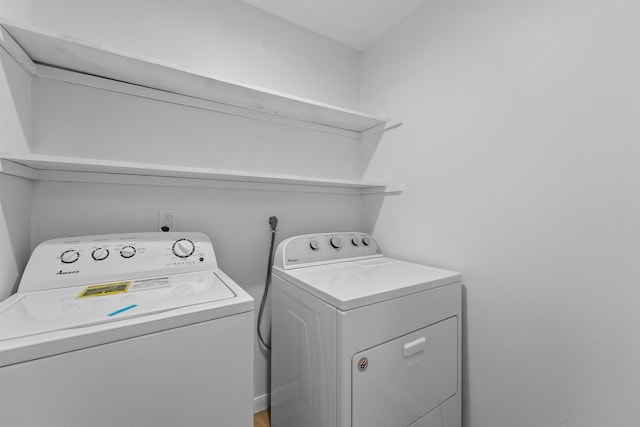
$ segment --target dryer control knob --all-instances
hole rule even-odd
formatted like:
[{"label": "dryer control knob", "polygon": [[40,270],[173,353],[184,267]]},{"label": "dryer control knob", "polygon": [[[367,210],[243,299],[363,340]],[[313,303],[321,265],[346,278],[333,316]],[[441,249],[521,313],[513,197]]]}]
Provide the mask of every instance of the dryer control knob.
[{"label": "dryer control knob", "polygon": [[97,261],[100,261],[106,259],[109,255],[109,250],[103,247],[101,247],[96,249],[92,252],[92,258]]},{"label": "dryer control knob", "polygon": [[340,248],[342,246],[342,242],[340,238],[336,236],[332,237],[331,236],[330,242],[331,246],[336,249]]},{"label": "dryer control knob", "polygon": [[192,255],[195,251],[195,245],[191,240],[183,238],[178,240],[173,243],[172,250],[175,255],[180,258],[187,258]]},{"label": "dryer control knob", "polygon": [[67,250],[61,254],[60,259],[63,263],[68,264],[76,262],[79,258],[80,254],[77,250]]},{"label": "dryer control knob", "polygon": [[351,241],[352,241],[353,246],[358,246],[360,245],[360,241],[357,237],[353,237]]},{"label": "dryer control knob", "polygon": [[365,237],[362,238],[362,242],[365,246],[369,246],[371,242],[370,243],[370,238],[365,236]]},{"label": "dryer control knob", "polygon": [[315,251],[319,250],[320,246],[318,241],[316,240],[311,240],[309,244],[310,248]]}]

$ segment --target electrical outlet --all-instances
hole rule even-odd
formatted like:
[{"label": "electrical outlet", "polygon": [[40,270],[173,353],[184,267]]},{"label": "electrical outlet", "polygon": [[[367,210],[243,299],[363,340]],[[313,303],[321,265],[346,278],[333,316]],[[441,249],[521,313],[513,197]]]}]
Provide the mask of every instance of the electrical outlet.
[{"label": "electrical outlet", "polygon": [[178,231],[178,210],[160,210],[158,213],[158,231],[162,231],[166,232],[171,231]]}]

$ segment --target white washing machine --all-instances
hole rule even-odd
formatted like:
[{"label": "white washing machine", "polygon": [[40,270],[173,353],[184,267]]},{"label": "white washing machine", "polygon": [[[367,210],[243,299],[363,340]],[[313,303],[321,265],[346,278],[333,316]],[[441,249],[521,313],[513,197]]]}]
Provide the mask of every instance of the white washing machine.
[{"label": "white washing machine", "polygon": [[207,236],[201,233],[133,233],[55,239],[40,244],[32,254],[16,294],[0,303],[0,427],[24,427],[208,426],[251,427],[253,420],[253,299],[218,268],[213,247]]},{"label": "white washing machine", "polygon": [[274,259],[272,305],[272,427],[461,427],[461,275],[457,273],[385,257],[374,239],[365,233],[329,233],[293,237],[280,243]]}]

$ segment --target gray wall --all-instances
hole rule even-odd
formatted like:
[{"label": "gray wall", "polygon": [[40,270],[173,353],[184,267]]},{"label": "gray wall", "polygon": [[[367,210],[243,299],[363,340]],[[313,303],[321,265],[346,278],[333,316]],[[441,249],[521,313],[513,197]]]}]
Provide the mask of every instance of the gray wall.
[{"label": "gray wall", "polygon": [[[0,174],[0,254],[0,300],[9,296],[12,290],[17,284],[30,252],[31,235],[30,230],[31,208],[31,184],[28,180]],[[4,50],[0,48],[0,151],[23,153],[28,152],[31,139],[31,78]],[[0,3],[0,16],[15,20],[28,21],[30,16],[30,5],[29,1],[3,0]]]},{"label": "gray wall", "polygon": [[392,111],[405,117],[405,125],[384,137],[375,151],[363,148],[366,179],[391,178],[406,183],[405,193],[381,201],[370,197],[363,207],[363,226],[393,255],[461,271],[465,285],[464,364],[463,385],[465,425],[476,427],[527,427],[554,426],[629,427],[640,425],[638,296],[639,272],[639,113],[640,41],[638,1],[459,1],[429,2],[362,55],[361,109],[374,112]]}]

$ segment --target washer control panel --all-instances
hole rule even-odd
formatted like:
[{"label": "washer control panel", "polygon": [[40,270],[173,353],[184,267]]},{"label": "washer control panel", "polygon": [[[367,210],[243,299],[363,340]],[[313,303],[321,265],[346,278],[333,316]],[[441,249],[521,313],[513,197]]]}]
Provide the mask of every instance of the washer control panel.
[{"label": "washer control panel", "polygon": [[369,258],[382,256],[382,252],[376,241],[369,234],[356,232],[344,232],[340,233],[334,233],[312,234],[292,237],[280,243],[273,262],[276,267],[286,269],[335,262],[340,262],[353,259]]},{"label": "washer control panel", "polygon": [[54,239],[41,243],[33,252],[19,286],[20,292],[57,288],[82,284],[95,283],[161,274],[169,274],[198,271],[216,268],[217,264],[212,244],[206,234],[194,232],[154,232],[84,236]]}]

